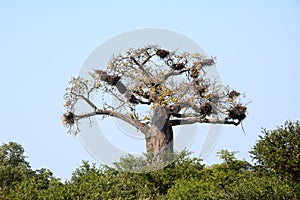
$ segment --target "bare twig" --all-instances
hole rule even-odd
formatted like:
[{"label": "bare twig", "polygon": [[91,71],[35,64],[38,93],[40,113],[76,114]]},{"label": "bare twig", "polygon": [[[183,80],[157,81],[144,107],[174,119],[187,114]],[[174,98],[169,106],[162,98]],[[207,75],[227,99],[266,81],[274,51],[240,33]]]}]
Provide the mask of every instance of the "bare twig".
[{"label": "bare twig", "polygon": [[189,71],[189,69],[183,69],[185,70],[177,71],[171,70],[171,71],[166,74],[165,73],[164,80],[167,80],[169,77],[174,76],[180,75],[185,72]]},{"label": "bare twig", "polygon": [[148,56],[146,60],[141,64],[132,56],[129,58],[137,65],[144,75],[146,75],[148,78],[152,76],[149,71],[148,73],[144,68],[143,66],[150,60],[152,56]]},{"label": "bare twig", "polygon": [[72,94],[76,96],[77,97],[79,97],[86,101],[95,111],[97,108],[98,107],[87,98],[82,95],[79,95],[73,92],[69,92]]}]

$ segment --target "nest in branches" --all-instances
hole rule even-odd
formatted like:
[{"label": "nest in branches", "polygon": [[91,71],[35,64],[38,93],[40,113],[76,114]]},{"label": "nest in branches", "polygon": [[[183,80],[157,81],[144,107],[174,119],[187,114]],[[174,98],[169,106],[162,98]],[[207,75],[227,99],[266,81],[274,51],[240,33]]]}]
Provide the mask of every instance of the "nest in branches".
[{"label": "nest in branches", "polygon": [[236,105],[236,106],[229,110],[228,117],[231,119],[241,121],[245,119],[246,117],[246,113],[247,107],[239,104]]},{"label": "nest in branches", "polygon": [[70,126],[74,124],[74,114],[72,112],[68,112],[68,113],[63,114],[63,122],[68,125],[70,125]]},{"label": "nest in branches", "polygon": [[141,89],[138,90],[133,91],[133,93],[137,94],[139,96],[149,100],[150,96],[150,93],[149,92],[145,92]]},{"label": "nest in branches", "polygon": [[100,79],[105,82],[109,84],[110,85],[114,86],[117,85],[117,84],[121,77],[117,76],[108,75],[104,75],[103,77],[102,75]]},{"label": "nest in branches", "polygon": [[156,55],[163,59],[167,57],[168,56],[170,52],[162,49],[158,49],[156,52]]},{"label": "nest in branches", "polygon": [[180,63],[175,64],[171,65],[171,68],[175,70],[180,70],[184,69],[185,65],[186,64]]},{"label": "nest in branches", "polygon": [[[133,94],[131,94],[127,93],[126,96],[128,99],[129,103],[136,104],[146,104],[150,105],[152,101],[149,99],[147,100],[149,101],[144,101],[138,98]],[[136,94],[135,91],[134,93]]]},{"label": "nest in branches", "polygon": [[207,88],[207,86],[205,85],[200,85],[198,81],[194,81],[194,85],[196,92],[199,96],[203,98],[205,95]]},{"label": "nest in branches", "polygon": [[133,104],[139,104],[139,101],[132,93],[129,98],[129,102]]},{"label": "nest in branches", "polygon": [[202,104],[201,103],[200,110],[200,114],[204,116],[209,115],[212,113],[212,107],[211,103],[207,102],[206,102]]},{"label": "nest in branches", "polygon": [[193,66],[190,70],[190,76],[193,78],[197,78],[199,75],[199,71],[196,66]]},{"label": "nest in branches", "polygon": [[108,75],[107,72],[100,70],[95,70],[96,73],[100,75],[100,80],[101,80],[107,83],[112,86],[113,86],[117,85],[118,81],[122,78],[120,76],[114,75]]},{"label": "nest in branches", "polygon": [[233,99],[239,96],[240,94],[240,93],[234,90],[232,90],[228,95],[229,98],[232,99]]}]

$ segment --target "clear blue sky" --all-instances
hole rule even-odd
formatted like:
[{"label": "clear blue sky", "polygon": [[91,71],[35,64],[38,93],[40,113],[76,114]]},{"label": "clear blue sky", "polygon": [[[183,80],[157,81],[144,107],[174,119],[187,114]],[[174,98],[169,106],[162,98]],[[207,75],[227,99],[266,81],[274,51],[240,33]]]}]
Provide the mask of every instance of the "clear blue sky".
[{"label": "clear blue sky", "polygon": [[[246,135],[237,127],[226,126],[214,150],[204,161],[209,164],[218,162],[214,152],[224,149],[239,151],[238,158],[250,160],[248,152],[258,138],[261,128],[274,129],[289,119],[293,121],[300,119],[300,96],[299,92],[300,80],[300,4],[298,0],[274,1],[167,1],[102,1],[52,1],[48,3],[40,1],[16,1],[0,0],[0,68],[0,86],[1,96],[0,143],[14,141],[22,144],[33,168],[49,168],[57,177],[70,178],[71,172],[81,164],[81,159],[96,162],[86,151],[78,139],[67,134],[61,123],[60,116],[64,113],[62,96],[70,76],[75,76],[88,55],[100,44],[113,36],[128,30],[152,27],[174,30],[191,38],[202,46],[208,54],[218,58],[218,70],[224,83],[246,93],[247,99],[252,102],[249,106],[249,115],[244,124]],[[201,145],[201,141],[196,141],[196,145]]]}]

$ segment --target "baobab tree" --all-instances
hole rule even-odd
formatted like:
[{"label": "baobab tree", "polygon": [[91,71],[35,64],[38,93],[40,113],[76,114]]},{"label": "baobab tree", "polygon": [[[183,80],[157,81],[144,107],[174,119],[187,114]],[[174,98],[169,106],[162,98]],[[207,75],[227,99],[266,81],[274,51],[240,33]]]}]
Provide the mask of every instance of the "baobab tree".
[{"label": "baobab tree", "polygon": [[[207,75],[209,68],[215,66],[215,58],[210,58],[198,53],[180,52],[163,49],[158,46],[152,45],[137,49],[131,49],[119,55],[115,56],[109,61],[105,70],[101,70],[96,68],[90,72],[90,79],[85,79],[81,77],[73,77],[70,82],[64,97],[66,101],[65,106],[67,111],[63,116],[63,124],[68,127],[68,132],[76,135],[80,130],[80,120],[97,116],[108,116],[120,119],[135,127],[145,136],[147,152],[152,152],[156,154],[162,152],[173,152],[173,127],[175,126],[198,123],[223,124],[239,125],[246,117],[246,113],[247,107],[241,103],[240,93],[236,91],[224,86],[213,77]],[[90,110],[84,113],[76,113],[76,105],[80,100],[90,106]],[[107,95],[112,96],[117,103],[111,105],[105,100]],[[96,93],[103,95],[102,102],[100,98],[93,101],[92,96]]]}]

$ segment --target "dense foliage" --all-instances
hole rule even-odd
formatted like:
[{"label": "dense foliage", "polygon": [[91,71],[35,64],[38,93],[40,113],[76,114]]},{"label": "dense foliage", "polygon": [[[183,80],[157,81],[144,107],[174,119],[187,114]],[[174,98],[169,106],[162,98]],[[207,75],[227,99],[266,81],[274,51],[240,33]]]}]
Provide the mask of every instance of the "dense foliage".
[{"label": "dense foliage", "polygon": [[260,136],[260,139],[254,147],[251,153],[258,164],[260,166],[264,169],[277,174],[283,178],[288,179],[299,182],[300,180],[300,122],[293,123],[288,121],[283,126],[279,127],[275,130],[267,130],[263,129],[263,136]]},{"label": "dense foliage", "polygon": [[223,162],[209,166],[205,166],[200,159],[190,157],[188,152],[182,152],[176,156],[175,161],[166,166],[153,171],[149,170],[139,171],[132,173],[132,169],[141,169],[149,160],[149,155],[139,158],[127,156],[117,163],[115,168],[104,166],[98,167],[83,160],[82,165],[74,171],[70,180],[63,182],[53,176],[49,170],[44,169],[32,170],[24,155],[24,150],[21,145],[11,142],[0,146],[0,199],[300,199],[299,167],[300,139],[299,122],[294,123],[288,122],[284,126],[272,131],[263,130],[263,134],[250,152],[257,163],[252,164],[244,160],[238,160],[235,156],[236,152],[231,152],[227,150],[222,150],[217,154]]}]

